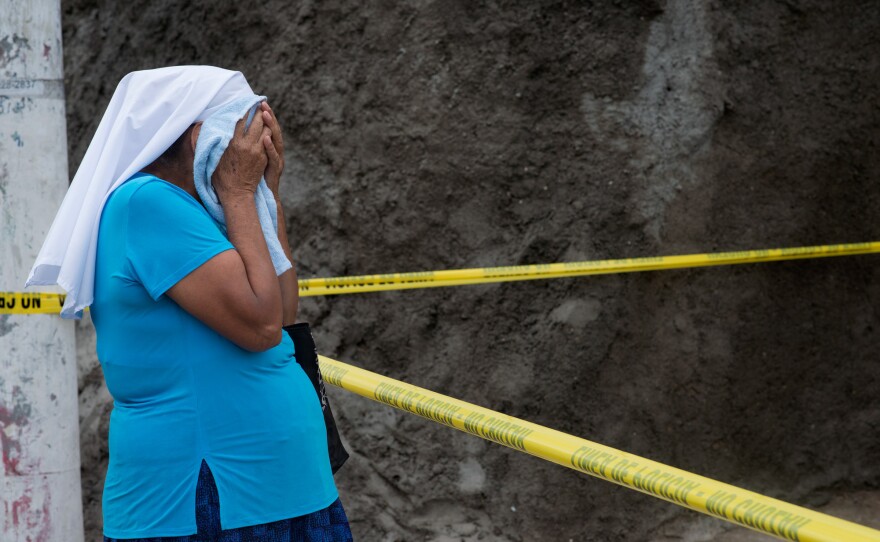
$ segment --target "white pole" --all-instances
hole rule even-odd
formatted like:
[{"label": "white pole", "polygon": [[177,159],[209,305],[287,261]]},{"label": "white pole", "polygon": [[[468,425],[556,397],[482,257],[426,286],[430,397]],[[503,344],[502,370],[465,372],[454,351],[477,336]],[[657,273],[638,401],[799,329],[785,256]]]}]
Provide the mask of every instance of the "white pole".
[{"label": "white pole", "polygon": [[[55,315],[12,315],[0,315],[0,442],[3,454],[0,469],[0,508],[3,514],[0,537],[3,542],[83,542],[83,527],[80,474],[76,357],[73,324]],[[20,291],[68,185],[67,156],[59,0],[0,0],[0,291]]]}]

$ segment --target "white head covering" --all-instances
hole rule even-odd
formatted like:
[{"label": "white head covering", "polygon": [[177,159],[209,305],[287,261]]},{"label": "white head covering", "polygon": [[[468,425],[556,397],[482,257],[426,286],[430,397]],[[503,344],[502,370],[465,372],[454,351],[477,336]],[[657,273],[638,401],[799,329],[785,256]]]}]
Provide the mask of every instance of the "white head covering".
[{"label": "white head covering", "polygon": [[120,81],[59,210],[28,278],[26,286],[58,284],[68,292],[61,316],[67,318],[80,318],[82,310],[93,302],[98,227],[103,207],[110,193],[132,175],[151,163],[173,144],[191,124],[204,120],[221,107],[234,100],[254,94],[242,73],[208,66],[178,66],[129,73]]}]

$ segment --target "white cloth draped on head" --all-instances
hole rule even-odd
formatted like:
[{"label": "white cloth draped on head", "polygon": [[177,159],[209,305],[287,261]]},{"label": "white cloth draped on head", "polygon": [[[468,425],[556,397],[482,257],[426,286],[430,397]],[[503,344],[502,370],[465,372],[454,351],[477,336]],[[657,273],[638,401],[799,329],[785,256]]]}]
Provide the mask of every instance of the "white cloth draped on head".
[{"label": "white cloth draped on head", "polygon": [[236,99],[254,95],[242,73],[208,66],[180,66],[133,72],[125,76],[118,85],[50,229],[25,286],[58,284],[68,292],[60,316],[67,318],[80,318],[83,310],[93,302],[98,227],[104,205],[111,192],[135,173],[151,163],[175,142],[191,124],[204,120],[220,108]]}]

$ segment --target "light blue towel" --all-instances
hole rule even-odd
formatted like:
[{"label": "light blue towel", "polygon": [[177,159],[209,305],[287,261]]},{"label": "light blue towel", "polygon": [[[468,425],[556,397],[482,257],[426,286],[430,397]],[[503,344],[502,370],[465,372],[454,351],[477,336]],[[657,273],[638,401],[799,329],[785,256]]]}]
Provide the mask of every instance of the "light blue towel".
[{"label": "light blue towel", "polygon": [[[225,217],[219,200],[210,180],[234,133],[235,124],[248,112],[247,126],[249,126],[258,105],[267,98],[263,96],[255,96],[238,99],[220,108],[203,122],[195,150],[194,167],[194,180],[196,190],[209,214],[217,221],[225,225]],[[260,223],[276,273],[280,275],[292,267],[278,239],[277,212],[275,199],[265,180],[261,179],[255,194],[256,206]]]}]

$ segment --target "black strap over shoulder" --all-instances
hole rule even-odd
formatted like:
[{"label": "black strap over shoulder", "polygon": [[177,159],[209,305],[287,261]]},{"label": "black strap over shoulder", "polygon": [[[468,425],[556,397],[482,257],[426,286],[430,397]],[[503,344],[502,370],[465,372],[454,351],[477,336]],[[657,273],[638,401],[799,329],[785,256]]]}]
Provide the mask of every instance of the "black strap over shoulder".
[{"label": "black strap over shoulder", "polygon": [[328,450],[332,470],[335,474],[348,458],[349,454],[342,444],[325,389],[318,361],[316,346],[308,323],[297,323],[283,328],[291,338],[294,344],[296,359],[312,383],[314,387],[321,404],[327,431]]}]

